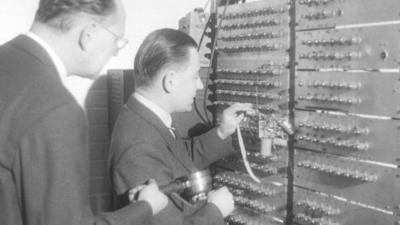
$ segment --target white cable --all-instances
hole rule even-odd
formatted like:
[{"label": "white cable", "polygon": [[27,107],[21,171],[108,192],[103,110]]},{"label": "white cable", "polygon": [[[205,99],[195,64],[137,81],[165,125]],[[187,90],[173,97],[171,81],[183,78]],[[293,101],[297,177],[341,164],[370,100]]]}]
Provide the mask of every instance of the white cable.
[{"label": "white cable", "polygon": [[249,175],[255,182],[260,183],[261,183],[260,179],[256,177],[257,176],[253,173],[252,168],[251,168],[247,159],[246,151],[242,136],[239,125],[237,125],[236,130],[237,130],[237,134],[240,150],[242,157],[246,170]]},{"label": "white cable", "polygon": [[207,1],[204,7],[203,6],[203,11],[206,12],[206,9],[210,2],[210,0],[207,0]]}]

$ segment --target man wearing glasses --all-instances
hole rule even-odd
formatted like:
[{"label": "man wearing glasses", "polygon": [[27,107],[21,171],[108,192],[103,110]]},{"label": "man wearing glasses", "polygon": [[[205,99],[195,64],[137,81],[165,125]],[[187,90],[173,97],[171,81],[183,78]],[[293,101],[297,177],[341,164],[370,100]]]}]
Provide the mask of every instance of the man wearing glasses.
[{"label": "man wearing glasses", "polygon": [[129,40],[122,35],[118,35],[113,31],[106,27],[102,25],[99,25],[108,32],[115,37],[115,42],[116,50],[114,55],[117,55],[121,49],[123,49],[129,42]]},{"label": "man wearing glasses", "polygon": [[120,0],[41,0],[33,25],[27,35],[21,35],[0,47],[0,225],[51,225],[128,224],[149,224],[153,216],[162,210],[167,204],[167,197],[159,191],[156,183],[150,180],[148,185],[144,185],[138,194],[140,200],[112,213],[105,213],[94,217],[89,204],[89,157],[87,120],[83,111],[63,84],[66,79],[71,74],[94,79],[100,72],[105,63],[127,43],[123,36],[125,24],[125,17]]}]

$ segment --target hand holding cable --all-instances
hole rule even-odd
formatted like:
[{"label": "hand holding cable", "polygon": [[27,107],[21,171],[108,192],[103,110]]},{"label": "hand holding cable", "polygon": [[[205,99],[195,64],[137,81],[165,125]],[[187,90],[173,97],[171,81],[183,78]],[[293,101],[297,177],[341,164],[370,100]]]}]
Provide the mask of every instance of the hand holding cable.
[{"label": "hand holding cable", "polygon": [[252,106],[251,104],[245,103],[234,103],[229,107],[224,110],[220,119],[220,123],[218,127],[217,132],[219,136],[221,139],[225,139],[234,133],[236,129],[239,125],[245,115],[244,114],[249,111],[253,111]]}]

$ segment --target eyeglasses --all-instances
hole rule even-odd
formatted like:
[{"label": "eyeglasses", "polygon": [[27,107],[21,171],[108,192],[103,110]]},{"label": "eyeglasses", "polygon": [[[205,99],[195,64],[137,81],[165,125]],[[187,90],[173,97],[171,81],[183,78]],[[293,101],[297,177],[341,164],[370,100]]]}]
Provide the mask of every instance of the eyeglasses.
[{"label": "eyeglasses", "polygon": [[104,26],[99,24],[100,27],[107,31],[115,37],[116,43],[116,49],[117,47],[116,51],[117,53],[126,46],[129,42],[129,40],[123,36],[118,35],[114,32],[108,28]]}]

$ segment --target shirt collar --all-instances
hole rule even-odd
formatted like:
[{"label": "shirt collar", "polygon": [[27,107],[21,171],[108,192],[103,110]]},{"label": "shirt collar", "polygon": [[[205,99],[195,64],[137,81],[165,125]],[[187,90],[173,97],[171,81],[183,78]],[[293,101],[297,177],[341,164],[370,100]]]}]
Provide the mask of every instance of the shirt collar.
[{"label": "shirt collar", "polygon": [[163,109],[143,96],[136,92],[135,91],[134,96],[140,103],[141,103],[148,108],[159,117],[164,124],[167,128],[171,128],[172,120],[171,115]]},{"label": "shirt collar", "polygon": [[63,62],[62,61],[52,48],[41,38],[37,35],[32,32],[27,32],[26,35],[35,41],[44,48],[47,53],[48,53],[50,58],[55,66],[58,73],[60,77],[63,84],[64,84],[67,77],[67,70]]}]

